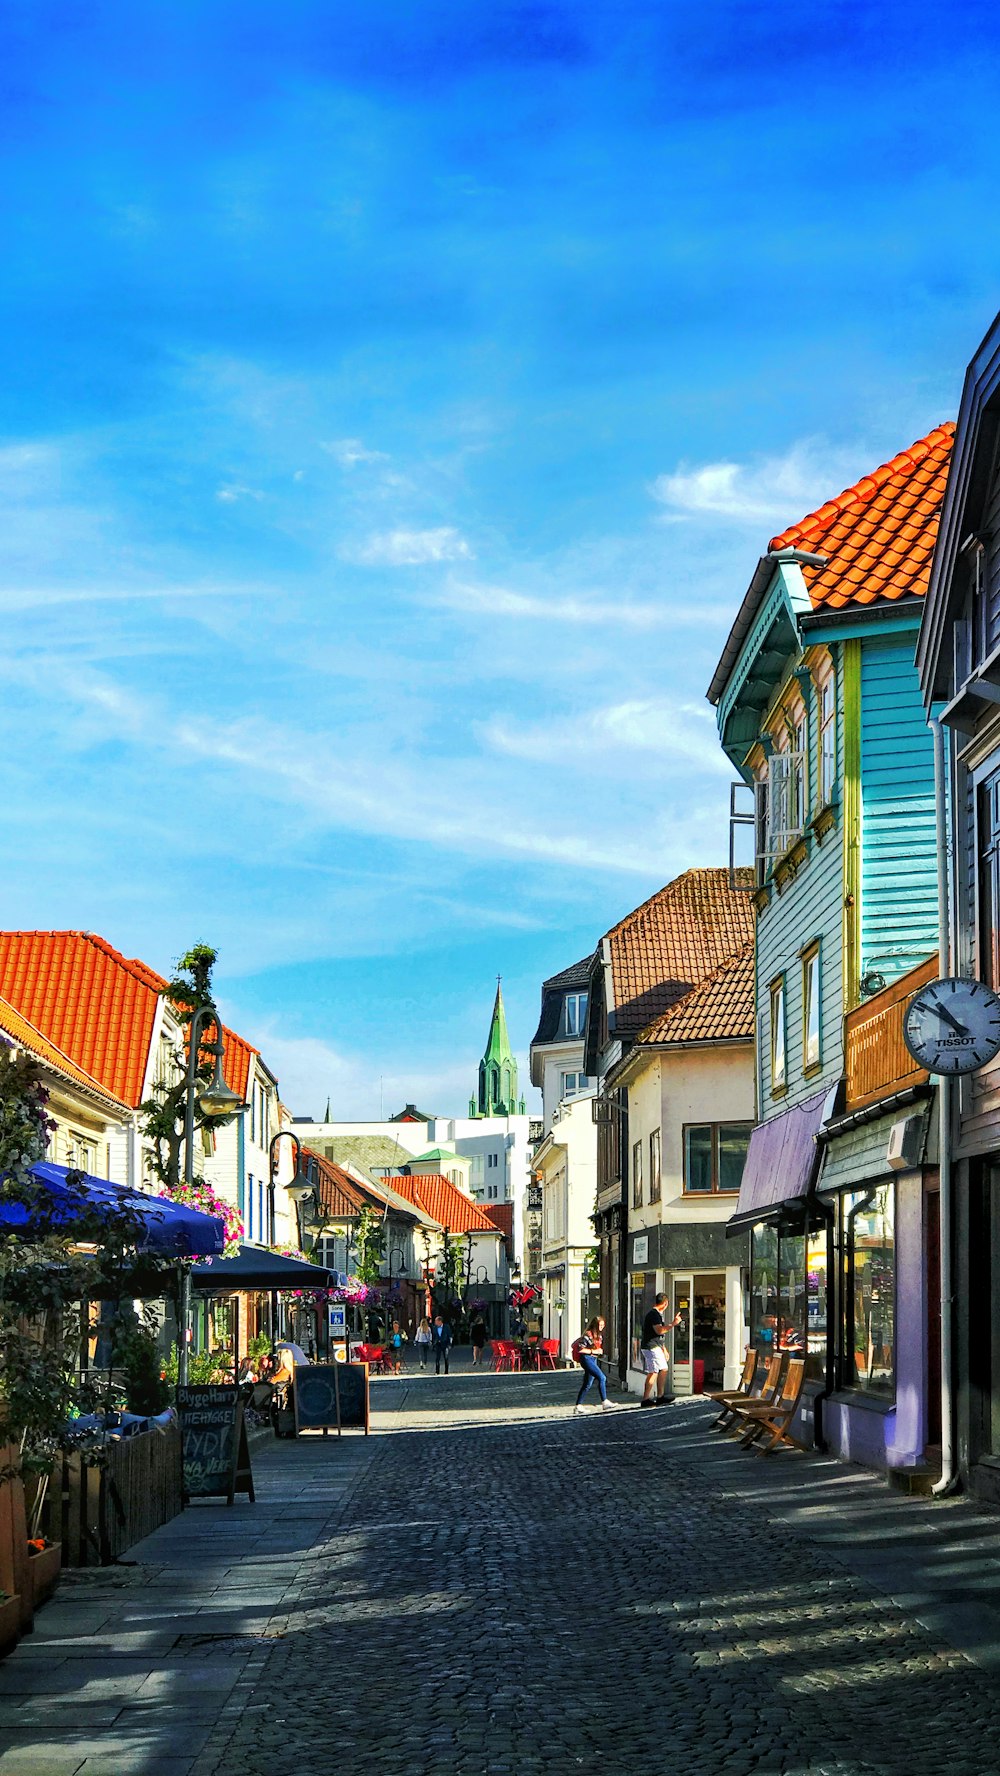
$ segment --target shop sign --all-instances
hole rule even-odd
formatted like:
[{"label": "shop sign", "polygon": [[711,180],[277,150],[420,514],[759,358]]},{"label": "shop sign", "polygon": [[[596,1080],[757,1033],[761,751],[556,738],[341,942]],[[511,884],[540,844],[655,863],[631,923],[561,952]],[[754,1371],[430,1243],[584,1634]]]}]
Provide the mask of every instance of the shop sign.
[{"label": "shop sign", "polygon": [[633,1268],[645,1265],[648,1261],[649,1237],[647,1233],[643,1235],[634,1237],[632,1258]]}]

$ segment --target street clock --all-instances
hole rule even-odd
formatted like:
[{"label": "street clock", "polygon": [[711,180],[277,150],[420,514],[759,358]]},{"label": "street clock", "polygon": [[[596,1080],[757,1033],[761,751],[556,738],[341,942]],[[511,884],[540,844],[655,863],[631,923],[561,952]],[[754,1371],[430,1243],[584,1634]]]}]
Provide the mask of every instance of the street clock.
[{"label": "street clock", "polygon": [[930,982],[916,993],[907,1006],[903,1023],[904,1040],[910,1053],[920,1066],[935,1074],[953,1075],[970,1073],[987,1065],[1000,1053],[1000,996],[979,980],[946,978]]}]

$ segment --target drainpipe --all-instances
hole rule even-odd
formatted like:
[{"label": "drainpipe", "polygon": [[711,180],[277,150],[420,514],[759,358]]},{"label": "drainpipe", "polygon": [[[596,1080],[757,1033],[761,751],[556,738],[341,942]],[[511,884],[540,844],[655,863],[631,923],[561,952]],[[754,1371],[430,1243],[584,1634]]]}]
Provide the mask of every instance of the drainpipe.
[{"label": "drainpipe", "polygon": [[[954,1329],[952,1266],[952,1176],[951,1147],[952,1077],[943,1074],[938,1077],[940,1268],[941,1330],[941,1408],[942,1476],[931,1492],[940,1498],[958,1487],[954,1447],[954,1403],[952,1385]],[[944,732],[938,719],[932,717],[929,724],[933,736],[939,937],[939,969],[942,979],[951,975],[953,966],[951,951],[948,852],[947,771]]]}]

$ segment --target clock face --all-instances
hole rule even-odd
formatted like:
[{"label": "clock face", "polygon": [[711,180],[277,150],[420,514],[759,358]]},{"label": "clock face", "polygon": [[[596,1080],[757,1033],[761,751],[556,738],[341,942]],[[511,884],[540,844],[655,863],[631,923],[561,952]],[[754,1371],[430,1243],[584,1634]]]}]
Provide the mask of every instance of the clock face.
[{"label": "clock face", "polygon": [[904,1017],[903,1032],[907,1048],[916,1061],[930,1072],[940,1074],[969,1073],[985,1066],[1000,1053],[1000,997],[982,982],[956,978],[947,978],[930,983],[919,991],[909,1003]]}]

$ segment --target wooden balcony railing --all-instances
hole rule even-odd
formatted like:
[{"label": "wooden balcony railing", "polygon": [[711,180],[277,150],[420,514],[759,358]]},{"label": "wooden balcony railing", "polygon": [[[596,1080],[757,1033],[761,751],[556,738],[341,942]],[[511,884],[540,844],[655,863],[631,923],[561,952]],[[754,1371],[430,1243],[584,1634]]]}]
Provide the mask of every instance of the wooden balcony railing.
[{"label": "wooden balcony railing", "polygon": [[912,1086],[926,1083],[930,1075],[913,1061],[903,1039],[903,1019],[907,1003],[919,987],[937,977],[939,959],[935,955],[847,1014],[845,1025],[846,1112],[851,1113]]}]

